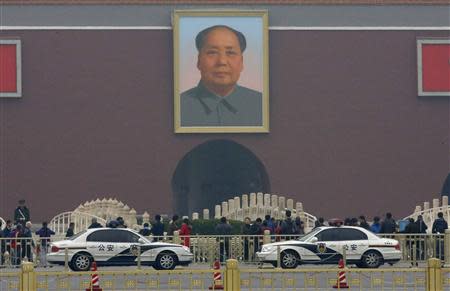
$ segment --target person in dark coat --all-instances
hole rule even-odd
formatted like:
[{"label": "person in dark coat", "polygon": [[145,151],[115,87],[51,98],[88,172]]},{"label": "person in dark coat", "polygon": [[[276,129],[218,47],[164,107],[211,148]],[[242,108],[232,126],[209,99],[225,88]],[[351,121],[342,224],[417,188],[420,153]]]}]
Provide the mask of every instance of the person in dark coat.
[{"label": "person in dark coat", "polygon": [[[415,246],[417,246],[416,241],[418,238],[417,234],[419,233],[419,229],[418,225],[414,220],[413,218],[408,218],[409,222],[402,233],[409,234],[414,234],[412,235],[407,235],[406,238],[406,246],[407,246],[410,258],[412,260],[411,264],[413,264],[414,258],[414,254]],[[420,251],[418,247],[417,249],[416,256],[416,260],[420,255]]]},{"label": "person in dark coat", "polygon": [[254,251],[255,253],[260,250],[259,249],[260,245],[262,241],[263,229],[262,220],[261,218],[257,218],[253,224],[251,226],[251,233],[254,237],[253,236],[254,244]]},{"label": "person in dark coat", "polygon": [[94,228],[102,228],[103,226],[99,223],[97,221],[97,217],[96,219],[95,217],[91,219],[91,225],[88,227],[89,229]]},{"label": "person in dark coat", "polygon": [[365,229],[370,230],[370,226],[367,222],[365,216],[361,215],[360,217],[359,215],[359,226]]},{"label": "person in dark coat", "polygon": [[324,221],[325,221],[323,217],[319,217],[315,222],[314,228],[325,226]]},{"label": "person in dark coat", "polygon": [[438,218],[433,222],[432,231],[432,233],[439,234],[444,234],[446,229],[448,229],[448,224],[444,218],[443,216],[443,212],[439,212],[438,214]]},{"label": "person in dark coat", "polygon": [[275,227],[274,220],[269,216],[271,215],[265,215],[265,220],[264,218],[263,224],[263,226],[265,222],[266,224],[269,229],[271,234],[273,234],[275,231]]},{"label": "person in dark coat", "polygon": [[75,225],[72,221],[69,225],[69,229],[68,227],[65,237],[68,238],[73,236],[74,234],[74,229]]},{"label": "person in dark coat", "polygon": [[232,232],[232,228],[230,224],[229,225],[225,216],[220,219],[220,223],[216,225],[215,230],[215,231],[218,236],[220,249],[220,262],[225,262],[226,258],[230,257],[230,251],[229,236],[230,236]]},{"label": "person in dark coat", "polygon": [[297,227],[295,223],[292,219],[291,216],[291,212],[290,210],[286,210],[286,217],[282,224],[282,234],[287,236],[284,238],[287,240],[288,240],[292,238],[290,235],[294,235],[298,233]]},{"label": "person in dark coat", "polygon": [[417,223],[415,223],[413,218],[408,218],[409,222],[406,226],[403,232],[402,233],[412,234],[416,234],[419,233],[419,228]]},{"label": "person in dark coat", "polygon": [[178,220],[179,220],[179,216],[175,214],[174,216],[173,214],[172,220],[169,225],[168,234],[169,236],[173,236],[175,231],[179,231],[180,230],[180,226]]},{"label": "person in dark coat", "polygon": [[[445,234],[445,230],[448,229],[448,224],[446,220],[444,218],[443,212],[439,212],[438,215],[437,219],[433,222],[432,229],[432,233],[437,234],[441,234],[441,235]],[[441,236],[438,241],[437,245],[436,246],[436,257],[439,258],[444,259],[444,241],[443,236]]]},{"label": "person in dark coat", "polygon": [[163,240],[162,239],[163,234],[164,236],[164,225],[161,221],[161,215],[157,214],[156,216],[155,214],[155,220],[153,224],[152,223],[151,233],[154,237],[153,241]]},{"label": "person in dark coat", "polygon": [[295,221],[297,232],[296,234],[300,234],[301,235],[305,233],[304,230],[304,224],[300,217],[297,216],[295,219]]},{"label": "person in dark coat", "polygon": [[47,261],[46,257],[48,250],[48,245],[50,241],[50,237],[51,235],[55,235],[55,232],[49,228],[48,227],[47,222],[43,222],[42,224],[42,228],[35,232],[37,236],[38,234],[41,239],[41,242],[39,252],[40,262],[40,266],[47,267]]},{"label": "person in dark coat", "polygon": [[241,234],[243,235],[244,245],[244,260],[247,261],[249,260],[249,249],[250,235],[252,234],[251,229],[251,220],[249,217],[245,217],[244,222],[244,224],[241,229]]},{"label": "person in dark coat", "polygon": [[385,218],[382,222],[381,225],[381,229],[380,233],[389,234],[395,233],[397,228],[397,226],[396,221],[392,218],[392,214],[389,212],[387,213],[386,214]]},{"label": "person in dark coat", "polygon": [[423,216],[421,215],[419,215],[417,219],[416,223],[418,227],[418,233],[425,234],[428,228],[424,221],[423,220]]},{"label": "person in dark coat", "polygon": [[417,218],[416,222],[415,222],[417,226],[417,232],[422,235],[417,236],[416,242],[417,240],[418,242],[416,247],[417,249],[418,258],[422,260],[425,259],[425,244],[426,236],[423,236],[425,235],[428,228],[423,219],[422,215],[419,215]]},{"label": "person in dark coat", "polygon": [[123,217],[120,216],[116,218],[116,220],[118,223],[117,228],[127,228],[127,225],[126,225],[124,220]]},{"label": "person in dark coat", "polygon": [[144,222],[143,227],[139,232],[139,234],[140,234],[144,236],[149,236],[151,234],[151,230],[149,226],[149,223],[145,223]]}]

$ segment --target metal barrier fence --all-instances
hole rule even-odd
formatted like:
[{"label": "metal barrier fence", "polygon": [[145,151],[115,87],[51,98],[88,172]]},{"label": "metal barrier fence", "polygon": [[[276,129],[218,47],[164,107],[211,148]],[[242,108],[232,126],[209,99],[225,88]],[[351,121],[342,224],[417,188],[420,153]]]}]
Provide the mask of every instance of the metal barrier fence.
[{"label": "metal barrier fence", "polygon": [[[245,288],[249,290],[271,290],[275,288],[283,290],[322,290],[343,289],[338,282],[337,273],[337,269],[302,269],[304,268],[287,271],[283,270],[240,270],[241,288]],[[393,269],[379,269],[375,270],[357,269],[345,269],[345,282],[349,289],[354,290],[366,291],[371,290],[406,290],[411,291],[424,290],[426,285],[426,269],[408,269],[410,268],[400,269],[397,268]]]},{"label": "metal barrier fence", "polygon": [[[151,291],[168,290],[177,290],[181,291],[194,290],[216,290],[223,286],[226,291],[264,291],[268,290],[289,291],[318,291],[344,288],[337,282],[344,271],[345,283],[350,290],[369,291],[381,290],[424,291],[439,291],[450,290],[450,268],[441,268],[441,262],[436,259],[430,259],[426,268],[407,268],[365,269],[345,268],[341,269],[333,268],[300,268],[292,270],[270,269],[253,269],[239,268],[238,261],[230,259],[222,270],[212,270],[208,269],[198,270],[177,269],[170,271],[135,270],[131,271],[62,272],[50,271],[35,271],[32,263],[23,263],[20,270],[13,272],[0,272],[0,290],[37,291],[64,290],[94,290],[92,283],[93,274],[98,274],[100,287],[104,290],[147,290]],[[220,273],[221,279],[217,281],[213,280],[214,273]]]},{"label": "metal barrier fence", "polygon": [[401,246],[402,254],[402,260],[404,261],[411,262],[411,264],[415,265],[419,262],[423,262],[430,258],[438,258],[445,261],[445,246],[447,246],[447,251],[450,247],[450,241],[446,242],[444,234],[396,234],[394,235],[379,235],[382,237],[388,238],[392,238],[398,240]]},{"label": "metal barrier fence", "polygon": [[[282,241],[288,239],[295,239],[301,236],[285,236],[265,234],[258,236],[246,236],[242,235],[234,236],[206,236],[194,235],[190,236],[190,247],[191,251],[194,255],[194,262],[199,263],[211,263],[217,259],[224,261],[231,258],[236,259],[241,262],[254,263],[258,263],[255,253],[264,244],[276,241]],[[447,230],[446,235],[438,234],[431,234],[415,235],[405,234],[385,235],[382,237],[394,238],[400,242],[402,253],[402,262],[406,262],[412,265],[417,265],[424,262],[430,258],[437,258],[445,262],[446,266],[450,266],[450,230]],[[54,241],[56,238],[0,238],[1,249],[0,254],[0,266],[10,266],[19,265],[24,258],[35,263],[37,265],[46,265],[45,255],[48,250],[49,241]],[[151,237],[148,239],[180,244],[184,241],[184,237],[176,235],[175,236]],[[48,246],[43,246],[44,240]]]}]

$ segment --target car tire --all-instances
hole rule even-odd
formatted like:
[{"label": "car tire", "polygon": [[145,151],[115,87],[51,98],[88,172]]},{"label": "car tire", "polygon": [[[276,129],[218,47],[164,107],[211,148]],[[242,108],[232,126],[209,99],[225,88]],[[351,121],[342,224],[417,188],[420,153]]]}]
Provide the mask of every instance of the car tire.
[{"label": "car tire", "polygon": [[93,260],[92,256],[86,253],[78,253],[73,256],[73,257],[69,265],[70,268],[74,271],[89,271]]},{"label": "car tire", "polygon": [[286,269],[294,269],[299,265],[300,259],[298,253],[292,250],[285,250],[287,251],[283,251],[280,256],[280,260],[281,268]]},{"label": "car tire", "polygon": [[363,254],[361,260],[361,264],[366,268],[377,268],[381,265],[383,264],[383,259],[382,255],[378,252],[377,251],[369,250]]},{"label": "car tire", "polygon": [[174,253],[168,252],[162,252],[157,256],[154,268],[158,270],[172,270],[176,267],[177,263],[177,257]]}]

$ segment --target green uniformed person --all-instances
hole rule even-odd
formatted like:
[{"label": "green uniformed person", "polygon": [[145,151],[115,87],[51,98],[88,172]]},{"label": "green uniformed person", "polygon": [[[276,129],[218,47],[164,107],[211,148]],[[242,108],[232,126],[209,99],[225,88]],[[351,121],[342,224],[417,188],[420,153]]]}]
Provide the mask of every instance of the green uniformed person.
[{"label": "green uniformed person", "polygon": [[25,206],[25,201],[26,200],[22,199],[18,201],[19,205],[15,210],[14,213],[14,220],[16,224],[21,224],[24,226],[27,221],[30,221],[30,213],[29,209]]}]

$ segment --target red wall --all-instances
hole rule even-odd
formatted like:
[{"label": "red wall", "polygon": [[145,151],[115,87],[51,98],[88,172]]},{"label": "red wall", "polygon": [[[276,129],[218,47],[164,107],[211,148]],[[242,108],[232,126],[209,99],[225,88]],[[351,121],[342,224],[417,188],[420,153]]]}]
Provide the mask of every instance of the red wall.
[{"label": "red wall", "polygon": [[272,192],[302,201],[307,212],[326,217],[382,214],[390,210],[398,217],[411,213],[416,205],[436,197],[449,170],[449,97],[417,97],[416,36],[446,36],[447,32],[401,31],[270,31],[270,134],[173,134],[173,84],[172,31],[55,31],[1,31],[0,36],[18,36],[22,41],[23,99],[0,99],[0,216],[10,218],[19,198],[25,198],[35,221],[50,219],[60,212],[73,209],[84,201],[99,197],[116,197],[137,210],[172,214],[171,178],[179,160],[195,146],[212,139],[224,138],[238,142],[252,151],[264,164],[269,175]]}]

